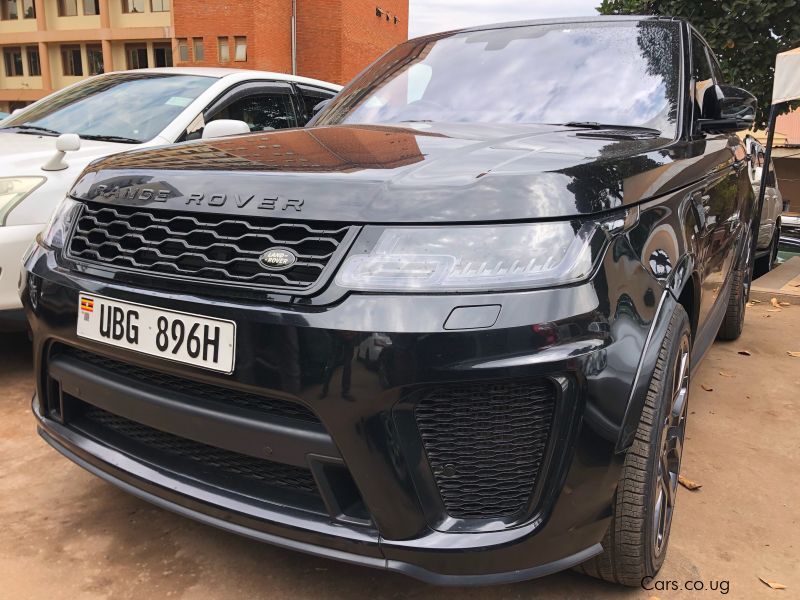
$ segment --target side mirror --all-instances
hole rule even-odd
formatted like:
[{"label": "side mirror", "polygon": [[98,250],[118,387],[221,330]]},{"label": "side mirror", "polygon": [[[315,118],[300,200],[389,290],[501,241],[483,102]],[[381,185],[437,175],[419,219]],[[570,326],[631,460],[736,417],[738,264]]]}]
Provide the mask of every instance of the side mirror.
[{"label": "side mirror", "polygon": [[70,133],[66,133],[58,136],[56,140],[56,149],[59,151],[64,153],[79,150],[81,146],[81,140],[78,134]]},{"label": "side mirror", "polygon": [[250,128],[245,122],[238,120],[224,119],[220,119],[209,122],[205,125],[201,139],[210,139],[235,135],[250,133]]},{"label": "side mirror", "polygon": [[60,134],[56,139],[56,152],[41,168],[46,171],[58,171],[67,169],[69,165],[64,159],[66,153],[79,150],[81,146],[81,139],[78,134],[72,133]]},{"label": "side mirror", "polygon": [[699,121],[700,130],[708,132],[731,132],[745,130],[752,128],[755,119],[757,100],[752,94],[742,88],[726,85],[714,85],[708,87],[704,92],[702,117]]}]

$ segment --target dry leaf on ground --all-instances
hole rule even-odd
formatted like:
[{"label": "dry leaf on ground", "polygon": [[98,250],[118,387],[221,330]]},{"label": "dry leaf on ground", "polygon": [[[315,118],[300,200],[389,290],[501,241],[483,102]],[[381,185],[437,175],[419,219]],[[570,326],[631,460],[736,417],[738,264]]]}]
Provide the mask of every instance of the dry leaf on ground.
[{"label": "dry leaf on ground", "polygon": [[780,583],[766,580],[760,577],[758,579],[763,583],[773,589],[778,590],[786,589],[786,586]]},{"label": "dry leaf on ground", "polygon": [[732,378],[736,376],[735,375],[720,371],[719,374],[720,375],[724,377]]},{"label": "dry leaf on ground", "polygon": [[690,491],[694,491],[700,489],[703,485],[688,479],[681,475],[679,475],[678,480],[681,485]]},{"label": "dry leaf on ground", "polygon": [[751,352],[747,350],[740,350],[739,349],[738,354],[746,356],[751,356]]},{"label": "dry leaf on ground", "polygon": [[753,304],[758,304],[762,303],[762,301],[757,299],[753,299],[749,301]]},{"label": "dry leaf on ground", "polygon": [[701,384],[701,388],[708,392],[712,392],[713,390],[713,388],[705,385],[706,384]]},{"label": "dry leaf on ground", "polygon": [[785,302],[783,301],[778,304],[782,307],[788,307],[792,305],[788,302]]},{"label": "dry leaf on ground", "polygon": [[781,308],[778,308],[774,309],[768,309],[767,312],[781,312],[782,310]]},{"label": "dry leaf on ground", "polygon": [[787,354],[792,357],[799,358],[800,358],[800,351],[787,351]]},{"label": "dry leaf on ground", "polygon": [[776,308],[780,308],[780,305],[776,297],[772,297],[770,301],[771,305]]}]

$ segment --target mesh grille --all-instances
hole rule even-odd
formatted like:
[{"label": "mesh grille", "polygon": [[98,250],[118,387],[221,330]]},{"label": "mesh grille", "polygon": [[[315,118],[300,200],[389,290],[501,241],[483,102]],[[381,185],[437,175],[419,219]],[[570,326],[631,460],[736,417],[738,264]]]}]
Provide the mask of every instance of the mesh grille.
[{"label": "mesh grille", "polygon": [[463,519],[512,517],[525,509],[533,491],[545,452],[553,418],[555,391],[553,383],[548,380],[537,379],[510,383],[490,383],[458,384],[438,387],[424,394],[415,409],[415,418],[422,438],[425,451],[447,512],[450,516]]},{"label": "mesh grille", "polygon": [[102,428],[113,432],[148,448],[182,459],[190,460],[201,464],[203,470],[212,472],[220,476],[242,478],[285,489],[313,494],[318,494],[311,472],[307,469],[260,459],[210,446],[157,430],[113,414],[98,408],[87,405],[82,418]]},{"label": "mesh grille", "polygon": [[[287,291],[303,292],[315,285],[345,239],[350,226],[333,223],[306,223],[254,217],[229,218],[224,215],[178,213],[120,206],[109,206],[84,204],[68,246],[68,255],[73,259],[124,269],[217,282],[243,284]],[[290,248],[297,256],[297,261],[290,267],[278,272],[266,270],[258,258],[267,250],[276,247]]]},{"label": "mesh grille", "polygon": [[113,372],[118,375],[156,386],[163,390],[178,393],[192,398],[210,401],[226,405],[232,405],[270,415],[297,419],[312,423],[319,423],[319,419],[307,408],[303,405],[278,399],[243,392],[198,382],[111,359],[103,356],[77,349],[62,347],[58,354],[71,356],[81,361]]}]

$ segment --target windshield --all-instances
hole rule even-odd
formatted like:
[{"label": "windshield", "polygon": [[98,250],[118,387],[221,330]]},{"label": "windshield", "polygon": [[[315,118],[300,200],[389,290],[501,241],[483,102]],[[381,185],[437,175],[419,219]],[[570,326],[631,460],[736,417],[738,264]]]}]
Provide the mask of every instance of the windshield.
[{"label": "windshield", "polygon": [[358,123],[443,122],[543,123],[590,122],[648,127],[674,135],[680,74],[678,24],[674,22],[642,21],[532,25],[460,33],[402,44],[380,59],[333,101],[316,124]]},{"label": "windshield", "polygon": [[76,133],[87,139],[118,138],[114,141],[126,141],[133,143],[148,141],[156,136],[194,100],[218,79],[210,77],[145,73],[138,74],[120,73],[95,78],[59,92],[23,113],[3,121],[2,129],[10,128],[22,132],[50,135],[65,133]]}]

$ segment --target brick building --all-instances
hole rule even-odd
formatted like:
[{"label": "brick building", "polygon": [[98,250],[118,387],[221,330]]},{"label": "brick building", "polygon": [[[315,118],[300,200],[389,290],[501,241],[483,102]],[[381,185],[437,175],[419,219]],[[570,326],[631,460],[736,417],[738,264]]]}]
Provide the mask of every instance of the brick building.
[{"label": "brick building", "polygon": [[193,0],[0,0],[0,50],[3,60],[0,69],[0,111],[10,111],[87,76],[108,71],[161,66],[222,66],[293,73],[343,84],[387,49],[408,38],[408,0],[235,0],[226,3],[200,2]]}]

